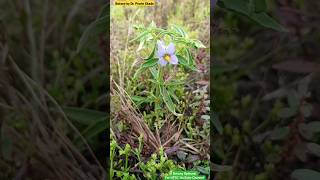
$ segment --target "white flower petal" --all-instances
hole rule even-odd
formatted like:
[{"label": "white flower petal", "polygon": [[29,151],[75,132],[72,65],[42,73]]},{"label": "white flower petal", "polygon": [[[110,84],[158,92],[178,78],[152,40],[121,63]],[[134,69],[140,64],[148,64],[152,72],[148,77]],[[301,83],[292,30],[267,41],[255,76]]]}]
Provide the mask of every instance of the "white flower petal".
[{"label": "white flower petal", "polygon": [[166,51],[163,41],[158,41],[157,45],[158,43],[158,49],[157,54],[159,58],[163,56],[165,56],[163,55],[167,52]]},{"label": "white flower petal", "polygon": [[166,49],[166,52],[171,55],[173,55],[175,51],[175,47],[173,43],[171,42]]},{"label": "white flower petal", "polygon": [[178,64],[178,59],[176,55],[171,55],[171,59],[170,63],[173,64]]},{"label": "white flower petal", "polygon": [[163,57],[160,57],[158,62],[160,62],[158,63],[162,66],[165,66],[167,63],[168,62],[164,60]]}]

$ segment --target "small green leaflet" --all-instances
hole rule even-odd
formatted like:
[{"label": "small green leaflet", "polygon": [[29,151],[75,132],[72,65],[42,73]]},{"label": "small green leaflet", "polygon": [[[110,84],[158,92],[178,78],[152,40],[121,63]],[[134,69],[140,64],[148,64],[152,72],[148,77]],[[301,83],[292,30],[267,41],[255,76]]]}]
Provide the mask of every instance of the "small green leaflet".
[{"label": "small green leaflet", "polygon": [[135,96],[133,96],[131,97],[134,102],[135,102],[137,106],[139,106],[144,103],[147,103],[151,102],[149,97]]},{"label": "small green leaflet", "polygon": [[180,55],[176,55],[180,64],[194,71],[197,71],[197,68],[194,66],[189,64],[187,60],[183,57]]},{"label": "small green leaflet", "polygon": [[133,42],[141,39],[150,33],[149,31],[145,31],[140,34],[135,38],[129,41],[132,42]]},{"label": "small green leaflet", "polygon": [[180,27],[176,25],[171,25],[171,26],[174,30],[175,31],[182,37],[186,37],[186,34],[184,30]]},{"label": "small green leaflet", "polygon": [[149,59],[145,61],[135,73],[133,78],[135,79],[137,76],[147,68],[151,67],[157,64],[158,60],[158,58],[151,58],[153,59]]},{"label": "small green leaflet", "polygon": [[202,48],[206,48],[206,46],[200,41],[195,39],[193,40],[192,41],[193,44],[197,49]]}]

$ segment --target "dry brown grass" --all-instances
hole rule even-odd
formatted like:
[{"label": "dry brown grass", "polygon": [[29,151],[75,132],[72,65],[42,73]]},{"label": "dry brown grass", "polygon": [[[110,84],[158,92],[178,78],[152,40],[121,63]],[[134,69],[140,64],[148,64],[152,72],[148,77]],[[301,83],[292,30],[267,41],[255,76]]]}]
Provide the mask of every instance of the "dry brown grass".
[{"label": "dry brown grass", "polygon": [[[120,110],[116,114],[115,122],[122,120],[130,126],[136,138],[143,134],[144,140],[144,145],[150,148],[155,152],[157,152],[161,146],[165,149],[171,148],[170,142],[176,142],[180,137],[182,130],[180,127],[176,127],[174,123],[166,122],[160,133],[160,130],[156,129],[156,132],[152,132],[151,130],[144,120],[142,114],[136,110],[132,101],[123,88],[122,88],[114,81],[112,81],[111,92],[111,96],[114,97],[116,96],[120,98]],[[122,118],[116,118],[120,116]]]}]

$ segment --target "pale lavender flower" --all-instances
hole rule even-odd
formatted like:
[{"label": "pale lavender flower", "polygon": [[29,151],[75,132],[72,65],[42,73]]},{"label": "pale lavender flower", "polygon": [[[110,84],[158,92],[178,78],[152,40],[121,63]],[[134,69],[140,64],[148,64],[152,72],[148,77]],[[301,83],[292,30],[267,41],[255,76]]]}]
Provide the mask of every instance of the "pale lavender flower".
[{"label": "pale lavender flower", "polygon": [[178,64],[178,59],[176,55],[174,54],[175,52],[175,47],[173,43],[171,43],[166,47],[163,41],[158,41],[158,49],[157,54],[159,58],[159,63],[161,66],[165,66],[167,63],[174,64]]}]

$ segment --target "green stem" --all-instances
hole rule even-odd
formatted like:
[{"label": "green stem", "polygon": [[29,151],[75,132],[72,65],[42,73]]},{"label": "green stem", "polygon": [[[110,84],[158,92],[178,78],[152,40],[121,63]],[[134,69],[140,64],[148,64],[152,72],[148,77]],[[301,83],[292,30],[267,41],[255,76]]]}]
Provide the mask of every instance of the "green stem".
[{"label": "green stem", "polygon": [[[162,69],[160,65],[158,65],[158,73],[157,80],[159,84],[156,89],[156,97],[159,98],[158,100],[160,100],[160,91],[160,87],[163,82],[163,74]],[[157,104],[159,107],[161,103],[160,101],[157,101],[155,105],[156,117],[157,123],[159,119],[159,108],[157,108]]]},{"label": "green stem", "polygon": [[128,155],[126,153],[126,160],[125,165],[125,169],[127,172],[128,164]]}]

